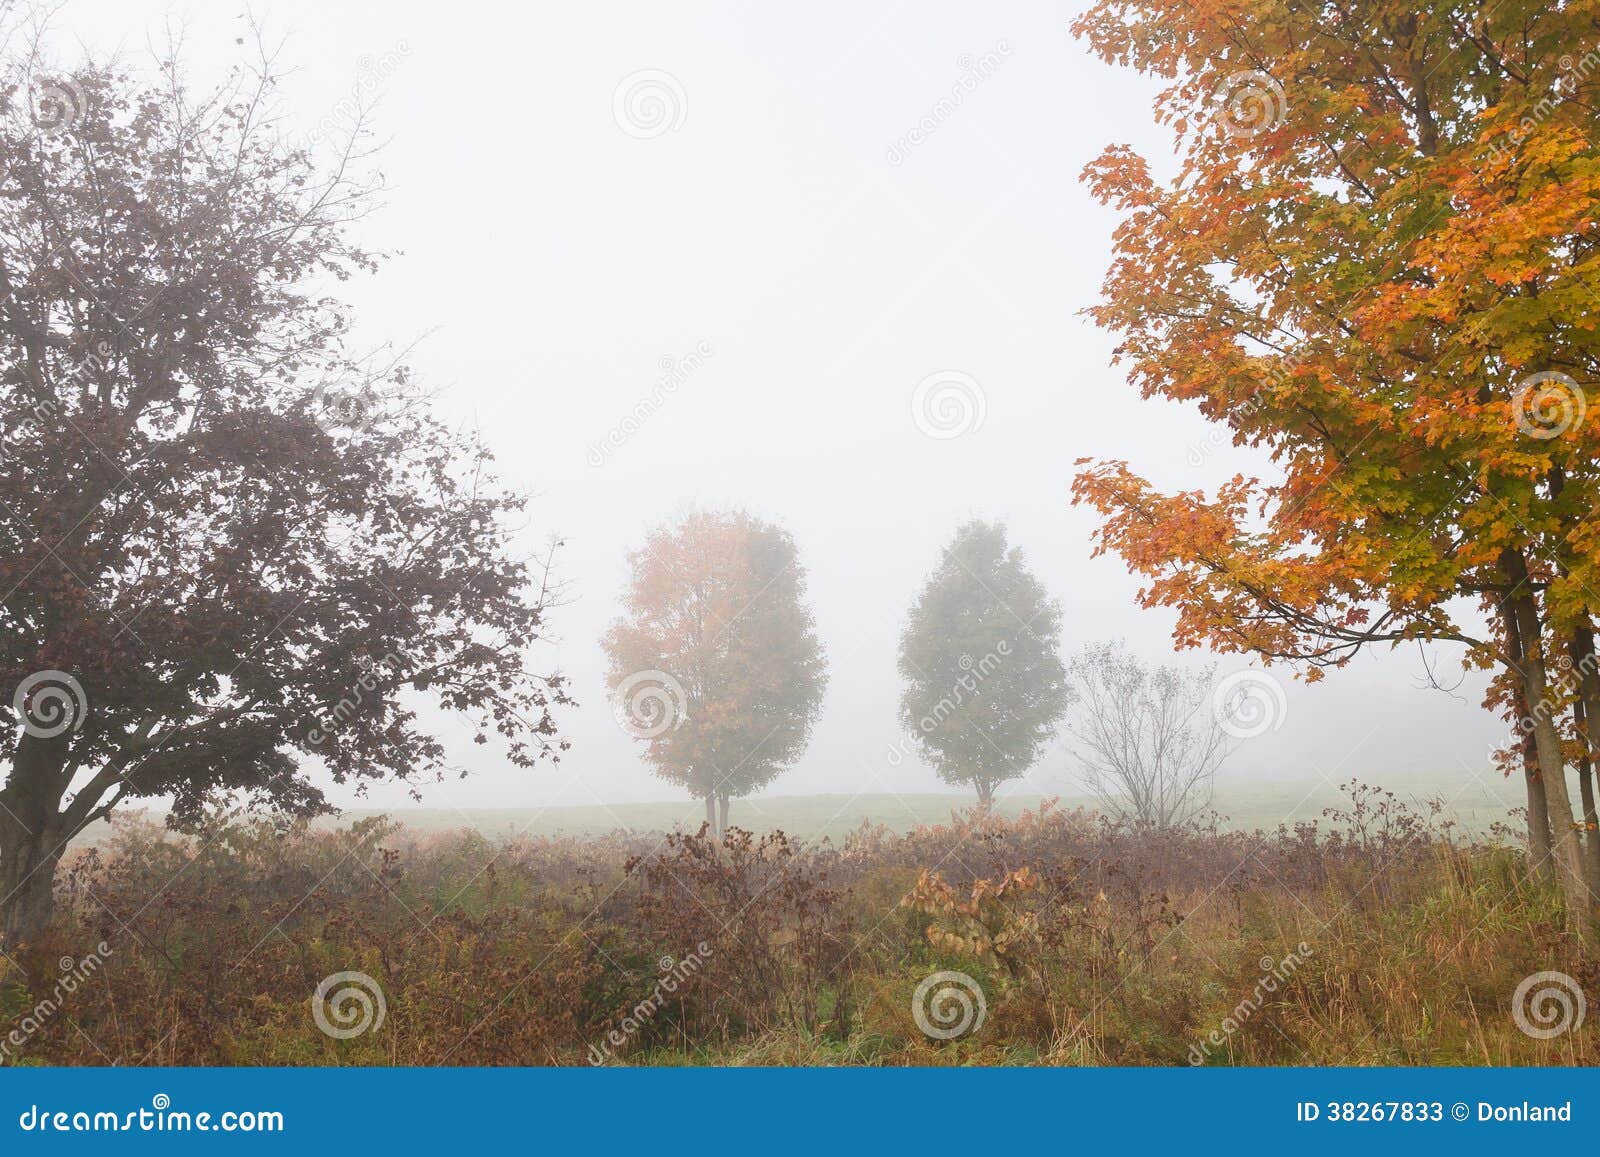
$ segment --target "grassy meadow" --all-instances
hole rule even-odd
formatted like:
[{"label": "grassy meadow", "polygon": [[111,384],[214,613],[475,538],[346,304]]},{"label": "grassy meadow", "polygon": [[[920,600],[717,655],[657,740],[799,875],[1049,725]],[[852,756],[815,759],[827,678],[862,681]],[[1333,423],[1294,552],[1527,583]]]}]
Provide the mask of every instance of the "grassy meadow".
[{"label": "grassy meadow", "polygon": [[[1454,817],[1378,788],[1349,784],[1317,815],[1280,826],[1201,823],[1163,831],[1110,822],[1083,809],[1015,800],[987,815],[943,796],[894,801],[928,818],[896,830],[881,798],[765,800],[764,819],[810,829],[805,839],[737,827],[717,840],[697,833],[646,831],[671,821],[662,804],[629,815],[637,829],[581,834],[589,814],[539,817],[556,829],[493,839],[496,812],[478,830],[365,816],[330,825],[213,817],[181,835],[134,817],[75,854],[60,876],[58,918],[47,935],[0,962],[0,1013],[29,1030],[0,1052],[0,1064],[539,1065],[621,1064],[1066,1065],[1536,1064],[1600,1062],[1591,1026],[1543,1040],[1520,1029],[1517,995],[1530,975],[1557,970],[1590,1001],[1600,998],[1600,963],[1566,933],[1554,890],[1530,878],[1516,839],[1469,830]],[[59,970],[94,959],[95,977],[62,998]]]}]

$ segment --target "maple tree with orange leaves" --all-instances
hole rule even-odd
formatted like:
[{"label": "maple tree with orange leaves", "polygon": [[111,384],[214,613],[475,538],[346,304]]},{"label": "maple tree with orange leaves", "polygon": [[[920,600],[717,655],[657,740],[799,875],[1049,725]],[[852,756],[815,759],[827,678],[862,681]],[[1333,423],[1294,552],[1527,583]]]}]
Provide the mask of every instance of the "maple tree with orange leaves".
[{"label": "maple tree with orange leaves", "polygon": [[[1599,358],[1600,4],[1329,3],[1103,0],[1072,26],[1102,59],[1166,80],[1155,113],[1177,136],[1178,171],[1164,181],[1128,146],[1110,146],[1084,173],[1097,198],[1123,212],[1096,322],[1120,336],[1116,355],[1144,394],[1191,403],[1272,461],[1271,478],[1236,476],[1207,492],[1160,493],[1123,461],[1083,461],[1073,498],[1101,512],[1096,552],[1114,551],[1147,580],[1142,603],[1178,611],[1177,641],[1293,662],[1313,679],[1372,644],[1455,641],[1470,666],[1495,672],[1488,703],[1514,716],[1527,745],[1531,858],[1549,856],[1578,926],[1600,890],[1591,748],[1581,724],[1600,713],[1593,624],[1600,609],[1599,416],[1589,411]],[[1576,818],[1564,765],[1576,764],[1585,815]]]},{"label": "maple tree with orange leaves", "polygon": [[805,576],[793,538],[780,527],[739,512],[695,512],[676,524],[656,528],[629,558],[633,578],[625,597],[625,612],[602,640],[610,661],[608,684],[618,700],[619,719],[645,746],[645,758],[659,776],[692,791],[705,802],[706,822],[713,833],[725,832],[730,798],[749,795],[774,779],[804,752],[827,683],[825,659],[805,597]]}]

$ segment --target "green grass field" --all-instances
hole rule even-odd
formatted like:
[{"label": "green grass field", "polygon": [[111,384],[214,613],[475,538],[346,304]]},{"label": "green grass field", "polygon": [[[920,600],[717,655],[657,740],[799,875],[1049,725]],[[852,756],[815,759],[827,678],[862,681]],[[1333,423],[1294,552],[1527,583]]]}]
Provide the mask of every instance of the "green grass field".
[{"label": "green grass field", "polygon": [[[591,836],[621,829],[645,831],[697,830],[704,813],[699,801],[679,801],[537,808],[452,809],[438,808],[390,809],[385,813],[419,834],[473,827],[492,839],[523,835]],[[868,821],[901,833],[916,825],[948,821],[952,811],[974,803],[972,796],[951,794],[766,796],[734,801],[729,822],[758,832],[779,829],[804,839],[838,838]],[[1335,783],[1302,778],[1219,784],[1212,806],[1232,827],[1272,829],[1281,823],[1320,819],[1325,808],[1346,804]],[[1469,831],[1482,832],[1520,803],[1520,785],[1485,773],[1476,778],[1465,774],[1372,778],[1413,807],[1432,797],[1445,800],[1447,813]],[[997,810],[1008,816],[1038,805],[1041,795],[1016,793],[997,802]],[[1061,795],[1062,807],[1095,806],[1087,796]],[[340,816],[340,822],[378,813],[353,809]]]}]

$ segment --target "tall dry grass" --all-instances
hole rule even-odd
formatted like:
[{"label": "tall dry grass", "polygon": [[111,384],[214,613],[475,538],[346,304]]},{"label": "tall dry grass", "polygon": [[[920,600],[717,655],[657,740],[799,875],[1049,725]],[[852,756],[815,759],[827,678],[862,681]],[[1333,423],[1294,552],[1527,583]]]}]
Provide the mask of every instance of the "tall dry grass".
[{"label": "tall dry grass", "polygon": [[[1350,803],[1320,823],[1242,834],[1210,822],[1154,832],[1048,807],[1010,821],[970,811],[902,836],[865,827],[840,844],[799,845],[785,837],[619,834],[598,840],[528,839],[495,844],[471,833],[422,839],[377,819],[334,831],[219,816],[181,835],[127,820],[107,843],[76,855],[58,882],[61,914],[48,936],[0,959],[0,1064],[69,1064],[661,1064],[1589,1064],[1597,1058],[1592,1025],[1541,1041],[1518,1029],[1511,994],[1528,974],[1564,971],[1594,1000],[1600,976],[1594,957],[1565,934],[1554,896],[1529,880],[1518,850],[1460,837],[1435,814],[1417,813],[1384,792],[1349,784]],[[946,969],[970,976],[986,1006],[982,1027],[955,1040],[932,1039],[917,1025],[912,996],[926,976]],[[385,1003],[384,1023],[348,1040],[329,1037],[312,1018],[312,995],[325,978],[346,971],[371,976]],[[96,955],[95,973],[60,995],[62,969]]]}]

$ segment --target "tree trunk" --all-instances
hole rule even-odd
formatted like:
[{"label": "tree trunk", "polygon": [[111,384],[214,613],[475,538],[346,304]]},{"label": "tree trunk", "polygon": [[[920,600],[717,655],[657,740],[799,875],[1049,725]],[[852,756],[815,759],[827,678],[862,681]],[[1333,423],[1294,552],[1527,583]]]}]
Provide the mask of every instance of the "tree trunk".
[{"label": "tree trunk", "polygon": [[[1548,808],[1544,787],[1539,775],[1536,743],[1530,733],[1524,733],[1521,742],[1527,801],[1527,814],[1530,869],[1535,877],[1545,884],[1555,884],[1555,874]],[[1522,709],[1519,718],[1529,718],[1525,702],[1519,697]]]},{"label": "tree trunk", "polygon": [[974,781],[978,797],[979,806],[986,812],[992,808],[993,802],[994,784],[984,779]]},{"label": "tree trunk", "polygon": [[[1530,728],[1521,724],[1532,720],[1532,712],[1518,673],[1519,681],[1514,693],[1514,700],[1527,798],[1528,858],[1531,875],[1546,885],[1556,884],[1547,801],[1543,784],[1540,778],[1536,744]],[[1506,608],[1501,608],[1512,658],[1519,672],[1523,659],[1520,631],[1514,615]]]},{"label": "tree trunk", "polygon": [[712,793],[707,793],[704,798],[705,814],[705,823],[708,834],[715,838],[719,833],[717,829],[716,796]]},{"label": "tree trunk", "polygon": [[0,791],[0,940],[11,945],[33,940],[47,927],[53,913],[53,885],[56,866],[60,859],[69,830],[59,807],[69,776],[63,770],[67,745],[61,740],[25,736],[20,740],[6,783]]},{"label": "tree trunk", "polygon": [[[1594,764],[1592,753],[1585,738],[1585,750],[1577,765],[1582,817],[1585,872],[1592,904],[1600,900],[1600,840],[1596,834],[1600,829],[1600,824],[1597,820],[1595,791],[1593,782]],[[1586,735],[1586,713],[1583,703],[1574,703],[1576,722],[1580,736]]]},{"label": "tree trunk", "polygon": [[0,836],[0,910],[0,943],[10,946],[32,942],[46,929],[53,915],[55,869],[61,856],[59,831],[50,826],[31,834],[23,832],[7,819],[4,836]]},{"label": "tree trunk", "polygon": [[718,832],[719,836],[725,835],[728,829],[728,814],[730,801],[728,796],[724,795],[719,797],[719,811]]},{"label": "tree trunk", "polygon": [[1579,697],[1574,706],[1579,735],[1585,753],[1578,769],[1585,829],[1586,864],[1592,896],[1600,897],[1600,818],[1597,814],[1595,776],[1600,770],[1600,734],[1590,732],[1590,720],[1600,721],[1600,668],[1594,649],[1594,636],[1591,628],[1583,627],[1574,634],[1571,653],[1574,674],[1578,677]]},{"label": "tree trunk", "polygon": [[1513,588],[1506,601],[1516,619],[1522,644],[1521,679],[1526,700],[1531,709],[1532,733],[1550,817],[1554,858],[1572,929],[1586,936],[1592,911],[1579,833],[1573,821],[1574,815],[1565,775],[1565,761],[1547,680],[1541,622],[1528,582],[1526,566],[1520,552],[1506,551],[1507,574]]}]

